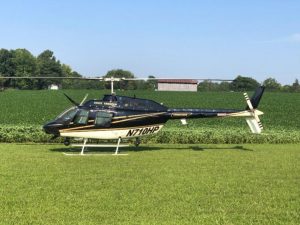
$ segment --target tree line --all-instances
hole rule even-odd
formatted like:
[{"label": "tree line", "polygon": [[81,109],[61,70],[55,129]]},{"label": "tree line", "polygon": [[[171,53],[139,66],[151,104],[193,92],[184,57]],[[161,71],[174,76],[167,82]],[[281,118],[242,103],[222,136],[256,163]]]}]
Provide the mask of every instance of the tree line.
[{"label": "tree line", "polygon": [[[53,51],[49,50],[45,50],[36,57],[29,51],[25,49],[18,49],[14,50],[0,49],[0,77],[49,77],[48,79],[0,79],[0,88],[29,89],[47,89],[51,84],[55,84],[64,89],[103,89],[105,88],[110,89],[110,83],[92,80],[55,79],[51,79],[50,77],[75,77],[80,78],[84,76],[73,70],[70,66],[60,62],[54,55]],[[115,89],[155,89],[153,81],[124,81],[120,82],[115,82]],[[129,71],[119,69],[108,71],[105,77],[110,77],[112,76],[117,77],[134,78],[134,74]]]},{"label": "tree line", "polygon": [[[0,77],[79,77],[83,77],[82,75],[75,71],[69,66],[59,61],[54,55],[53,51],[49,50],[45,50],[37,56],[35,56],[29,51],[25,49],[16,49],[14,50],[0,49]],[[55,84],[65,89],[110,89],[110,82],[64,79],[60,80],[48,78],[50,79],[0,79],[0,87],[4,88],[27,89],[47,89],[51,84]],[[231,82],[219,82],[203,81],[198,84],[198,89],[202,91],[236,91],[253,90],[261,84],[254,79],[249,77],[238,76]],[[144,81],[127,81],[117,82],[114,84],[116,89],[130,90],[141,89],[146,89],[153,90],[157,88],[157,81],[153,80]],[[300,86],[297,78],[292,85],[282,85],[273,78],[269,78],[262,82],[269,90],[273,91],[296,92],[300,92]],[[134,78],[135,76],[132,72],[120,69],[108,71],[104,77]],[[147,76],[150,78],[156,78],[153,76]]]},{"label": "tree line", "polygon": [[240,75],[239,75],[231,82],[220,82],[220,83],[208,81],[204,81],[199,83],[198,86],[198,90],[207,91],[246,91],[253,90],[258,87],[258,86],[263,85],[267,88],[268,91],[281,92],[300,92],[300,85],[298,79],[295,79],[295,82],[290,85],[282,85],[273,78],[268,78],[261,83],[250,77],[244,77]]}]

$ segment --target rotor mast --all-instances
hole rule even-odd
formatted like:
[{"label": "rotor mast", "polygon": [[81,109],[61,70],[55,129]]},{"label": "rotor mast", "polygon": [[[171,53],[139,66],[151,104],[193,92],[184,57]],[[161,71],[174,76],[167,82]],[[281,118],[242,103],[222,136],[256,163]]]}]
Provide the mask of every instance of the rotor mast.
[{"label": "rotor mast", "polygon": [[114,94],[114,83],[115,81],[118,82],[122,80],[124,80],[124,78],[120,78],[111,77],[107,78],[104,78],[104,81],[110,81],[111,83],[111,94]]}]

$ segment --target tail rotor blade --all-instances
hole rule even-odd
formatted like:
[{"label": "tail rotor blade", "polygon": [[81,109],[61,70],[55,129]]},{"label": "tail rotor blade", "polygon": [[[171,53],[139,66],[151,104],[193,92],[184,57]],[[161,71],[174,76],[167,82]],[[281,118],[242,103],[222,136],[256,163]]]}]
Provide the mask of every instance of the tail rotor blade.
[{"label": "tail rotor blade", "polygon": [[253,110],[253,107],[251,102],[247,93],[245,91],[244,96],[246,100],[246,102],[248,106],[251,111]]},{"label": "tail rotor blade", "polygon": [[260,128],[263,129],[263,126],[258,115],[257,116],[256,112],[254,112],[254,117]]},{"label": "tail rotor blade", "polygon": [[255,118],[251,117],[247,117],[246,120],[247,123],[252,133],[256,133],[257,134],[261,133],[262,129],[258,123]]}]

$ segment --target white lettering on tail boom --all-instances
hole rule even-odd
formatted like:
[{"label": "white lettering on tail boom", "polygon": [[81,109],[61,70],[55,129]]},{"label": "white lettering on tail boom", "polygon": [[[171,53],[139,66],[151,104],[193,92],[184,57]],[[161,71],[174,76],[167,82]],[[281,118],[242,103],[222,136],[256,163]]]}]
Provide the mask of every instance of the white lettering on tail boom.
[{"label": "white lettering on tail boom", "polygon": [[130,129],[127,134],[126,137],[132,137],[152,134],[158,132],[160,128],[159,126],[154,126],[152,127],[146,127],[134,129]]}]

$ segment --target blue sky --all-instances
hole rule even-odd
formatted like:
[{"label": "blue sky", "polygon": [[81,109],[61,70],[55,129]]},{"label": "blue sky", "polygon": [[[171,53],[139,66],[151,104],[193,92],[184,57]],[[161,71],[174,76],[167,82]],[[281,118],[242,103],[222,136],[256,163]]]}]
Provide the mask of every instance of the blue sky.
[{"label": "blue sky", "polygon": [[211,0],[203,1],[185,0],[187,1],[165,0],[137,1],[131,0],[124,1],[113,0],[109,1],[49,0],[11,0],[0,2],[0,48],[12,49],[25,48],[37,55],[47,48],[55,52],[56,57],[80,73],[87,76],[96,76],[104,75],[108,70],[120,68],[132,71],[138,77],[145,77],[149,75],[154,75],[158,77],[191,78],[234,78],[239,74],[252,77],[261,82],[268,77],[273,77],[283,84],[291,84],[296,78],[300,79],[300,1],[294,0],[235,1],[231,0],[225,1]]}]

